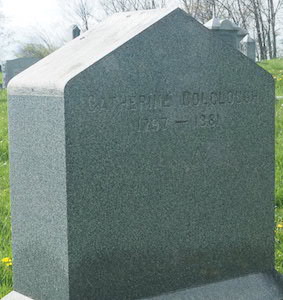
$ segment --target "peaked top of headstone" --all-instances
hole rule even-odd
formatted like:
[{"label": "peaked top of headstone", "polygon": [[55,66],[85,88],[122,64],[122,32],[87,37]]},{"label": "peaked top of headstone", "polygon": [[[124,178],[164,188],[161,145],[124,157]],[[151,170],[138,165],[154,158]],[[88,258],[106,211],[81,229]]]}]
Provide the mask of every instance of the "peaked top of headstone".
[{"label": "peaked top of headstone", "polygon": [[239,29],[239,27],[234,23],[227,19],[225,19],[221,21],[221,24],[220,29],[223,30],[238,31]]},{"label": "peaked top of headstone", "polygon": [[254,43],[255,42],[254,39],[251,38],[250,35],[246,35],[243,39],[242,42],[247,43]]},{"label": "peaked top of headstone", "polygon": [[69,42],[64,46],[44,58],[40,61],[16,76],[10,82],[8,88],[10,94],[24,94],[24,93],[43,94],[52,92],[53,95],[62,95],[66,83],[75,76],[107,55],[152,25],[168,15],[172,13],[185,13],[181,8],[174,8],[172,9],[159,9],[118,13],[114,14],[106,19],[95,27]]},{"label": "peaked top of headstone", "polygon": [[205,27],[209,29],[219,29],[221,25],[221,20],[218,18],[213,17],[213,18],[209,20],[209,21],[204,24]]},{"label": "peaked top of headstone", "polygon": [[78,26],[79,25],[73,24],[72,27],[72,29],[76,29],[80,30]]},{"label": "peaked top of headstone", "polygon": [[241,27],[237,33],[238,36],[243,37],[247,35],[248,33],[248,31],[242,28]]}]

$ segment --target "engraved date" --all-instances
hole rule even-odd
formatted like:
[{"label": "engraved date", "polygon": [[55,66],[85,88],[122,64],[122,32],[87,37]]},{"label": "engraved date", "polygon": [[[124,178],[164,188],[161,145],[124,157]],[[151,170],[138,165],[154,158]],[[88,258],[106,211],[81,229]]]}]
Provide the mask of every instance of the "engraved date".
[{"label": "engraved date", "polygon": [[219,114],[199,114],[195,116],[195,127],[208,127],[212,128],[217,126],[218,125],[220,121],[220,117]]},{"label": "engraved date", "polygon": [[157,132],[166,130],[168,126],[168,119],[164,117],[160,117],[162,118],[140,118],[138,122],[138,132],[142,132],[146,133],[151,132]]}]

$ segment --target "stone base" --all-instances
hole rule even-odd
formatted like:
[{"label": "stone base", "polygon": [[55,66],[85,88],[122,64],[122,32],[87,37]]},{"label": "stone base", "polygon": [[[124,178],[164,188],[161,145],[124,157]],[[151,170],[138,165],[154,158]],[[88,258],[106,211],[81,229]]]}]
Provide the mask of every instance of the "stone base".
[{"label": "stone base", "polygon": [[[283,276],[274,271],[274,272],[261,273],[249,275],[228,280],[185,290],[175,292],[164,295],[143,299],[144,300],[228,300],[283,300]],[[25,296],[17,292],[13,291],[6,296],[1,300],[37,300]],[[78,300],[86,300],[84,299],[75,299]],[[58,300],[56,299],[49,299],[52,300]],[[60,299],[64,300],[68,299]]]}]

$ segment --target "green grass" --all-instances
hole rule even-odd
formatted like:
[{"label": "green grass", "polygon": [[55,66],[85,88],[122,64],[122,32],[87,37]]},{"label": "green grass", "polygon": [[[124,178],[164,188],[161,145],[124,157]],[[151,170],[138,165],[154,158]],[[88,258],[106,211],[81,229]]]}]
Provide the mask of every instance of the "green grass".
[{"label": "green grass", "polygon": [[[10,206],[9,185],[9,174],[8,151],[7,117],[7,111],[6,92],[0,90],[0,243],[0,260],[5,257],[12,257],[11,244]],[[276,158],[276,188],[275,192],[276,196],[276,207],[275,214],[277,227],[275,228],[276,268],[279,272],[283,273],[283,100],[276,100],[276,138],[275,142]],[[276,59],[278,60],[264,61],[259,63],[263,68],[272,73],[276,80],[276,95],[283,95],[283,80],[279,79],[283,77],[283,59]],[[0,299],[5,295],[12,290],[12,267],[0,261]]]},{"label": "green grass", "polygon": [[276,162],[275,166],[276,170],[275,177],[275,186],[276,202],[276,206],[278,207],[282,207],[283,209],[283,99],[281,100],[277,100],[276,103],[276,107],[275,128],[276,128],[275,133],[275,144]]},{"label": "green grass", "polygon": [[[275,189],[276,199],[276,206],[283,209],[283,99],[281,100],[277,100],[276,103],[275,132],[275,141],[276,163]],[[259,65],[272,74],[275,80],[276,90],[276,95],[280,95],[283,96],[283,59],[274,59],[272,60],[268,60],[260,62]],[[280,210],[280,214],[283,213]]]},{"label": "green grass", "polygon": [[[275,231],[275,261],[276,269],[281,273],[283,273],[283,100],[276,100],[275,132],[275,149],[276,159],[275,166],[276,170],[275,175],[275,194],[276,202],[275,217],[277,225]],[[273,60],[260,62],[259,65],[265,69],[273,75],[275,81],[276,91],[276,96],[283,96],[283,59],[275,59]]]},{"label": "green grass", "polygon": [[[11,244],[10,200],[9,189],[9,172],[8,151],[7,108],[6,91],[0,90],[0,259],[7,257],[12,257]],[[12,267],[0,261],[0,299],[12,289]]]},{"label": "green grass", "polygon": [[278,226],[283,226],[283,208],[276,208],[275,213],[275,218],[277,226],[276,225],[275,232],[275,263],[277,271],[278,271],[283,274],[283,228],[279,228]]},{"label": "green grass", "polygon": [[260,66],[272,74],[275,81],[276,91],[276,96],[283,96],[283,59],[275,59],[271,60],[261,61],[259,64]]}]

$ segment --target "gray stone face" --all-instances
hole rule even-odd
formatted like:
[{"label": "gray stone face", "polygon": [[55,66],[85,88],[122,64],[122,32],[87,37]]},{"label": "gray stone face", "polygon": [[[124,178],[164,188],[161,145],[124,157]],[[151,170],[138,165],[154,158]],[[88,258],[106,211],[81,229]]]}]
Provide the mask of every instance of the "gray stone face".
[{"label": "gray stone face", "polygon": [[19,58],[5,61],[2,66],[3,78],[3,88],[7,88],[9,81],[15,76],[29,67],[40,60],[40,58],[28,57],[22,57],[24,58]]},{"label": "gray stone face", "polygon": [[[273,209],[274,173],[274,84],[271,76],[235,49],[218,39],[207,29],[181,10],[175,9],[117,14],[14,78],[9,86],[9,120],[15,291],[37,300],[73,300],[78,299],[121,300],[150,298],[158,295],[160,299],[195,299],[191,288],[229,279],[216,299],[227,299],[227,290],[232,286],[232,300],[239,285],[242,294],[264,289],[262,283],[274,282],[275,290],[269,293],[270,298],[255,298],[274,300],[282,292],[271,274],[274,267]],[[250,279],[251,284],[246,284],[237,277],[267,271],[271,273]],[[210,288],[203,288],[200,299],[210,299]],[[179,297],[175,290],[188,289]]]}]

